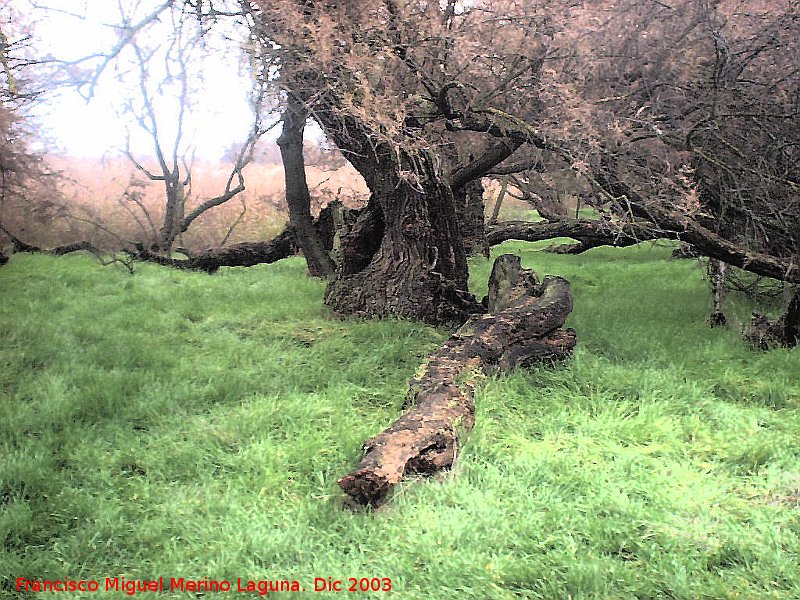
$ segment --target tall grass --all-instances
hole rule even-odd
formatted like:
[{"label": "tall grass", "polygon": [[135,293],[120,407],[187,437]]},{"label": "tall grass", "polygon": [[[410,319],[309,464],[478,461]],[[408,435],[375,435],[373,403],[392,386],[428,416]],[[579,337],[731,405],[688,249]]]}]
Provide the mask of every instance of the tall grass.
[{"label": "tall grass", "polygon": [[[507,243],[496,252],[520,252],[525,266],[571,279],[576,306],[568,324],[579,332],[579,349],[566,365],[487,378],[477,396],[478,418],[453,471],[429,480],[408,482],[378,511],[348,508],[335,481],[359,460],[361,443],[399,415],[409,377],[448,332],[400,321],[362,322],[332,320],[321,304],[323,285],[306,277],[301,259],[206,276],[141,265],[133,276],[82,257],[15,256],[0,272],[0,575],[0,597],[17,598],[14,579],[170,578],[259,579],[296,579],[310,591],[315,577],[329,578],[390,578],[396,598],[800,598],[800,381],[800,352],[751,353],[733,328],[711,330],[703,323],[711,304],[697,262],[667,260],[669,248],[598,249],[575,257],[545,254],[542,244]],[[482,294],[490,263],[480,258],[472,264],[474,291]],[[343,593],[309,591],[295,596],[336,597]],[[124,592],[99,593],[100,597],[125,598]],[[386,592],[366,592],[358,596],[383,598]]]},{"label": "tall grass", "polygon": [[[4,224],[27,242],[46,247],[88,239],[101,248],[119,248],[123,240],[149,240],[155,236],[164,219],[165,197],[163,182],[149,181],[123,156],[108,157],[100,161],[66,156],[48,156],[48,166],[64,175],[59,180],[58,190],[50,190],[51,196],[31,202],[24,198],[6,205],[3,210]],[[283,167],[279,164],[252,163],[244,169],[245,190],[231,200],[204,213],[178,238],[178,245],[196,251],[226,243],[266,240],[279,234],[288,218],[285,196]],[[366,184],[354,168],[348,165],[331,171],[308,165],[306,170],[314,212],[333,199],[339,199],[350,207],[361,205],[367,193]],[[185,213],[189,212],[204,202],[223,193],[233,165],[226,163],[198,162],[193,166]],[[158,170],[147,158],[141,158],[142,163]]]}]

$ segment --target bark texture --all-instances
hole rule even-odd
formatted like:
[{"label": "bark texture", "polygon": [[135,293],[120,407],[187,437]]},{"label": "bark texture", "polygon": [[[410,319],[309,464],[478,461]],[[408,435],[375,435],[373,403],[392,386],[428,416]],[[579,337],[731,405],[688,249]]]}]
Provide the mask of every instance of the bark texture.
[{"label": "bark texture", "polygon": [[246,242],[220,248],[210,249],[202,253],[193,255],[186,259],[176,259],[151,252],[141,245],[137,246],[136,251],[131,253],[136,259],[181,269],[205,271],[212,274],[222,267],[233,267],[240,266],[247,267],[275,262],[296,254],[299,250],[293,230],[289,225],[277,236],[271,240],[260,242]]},{"label": "bark texture", "polygon": [[[452,191],[437,171],[433,156],[426,154],[411,156],[387,147],[380,147],[352,161],[364,177],[371,191],[370,211],[342,242],[344,257],[326,291],[325,304],[341,316],[412,318],[432,324],[458,326],[472,314],[482,311],[480,305],[467,291],[467,263],[456,215]],[[413,170],[420,182],[407,175]]]},{"label": "bark texture", "polygon": [[414,473],[429,474],[451,466],[455,460],[462,437],[474,424],[473,388],[481,374],[491,370],[506,370],[543,361],[555,361],[568,357],[576,342],[575,331],[561,328],[573,307],[568,281],[557,277],[548,277],[539,283],[534,272],[521,268],[519,256],[502,255],[495,263],[490,280],[489,296],[485,300],[490,313],[473,316],[430,357],[421,376],[411,381],[410,399],[414,406],[386,430],[365,444],[365,454],[355,471],[339,479],[339,486],[360,505],[379,505],[385,500],[390,490],[406,476]]},{"label": "bark texture", "polygon": [[286,199],[289,211],[290,222],[294,230],[296,240],[305,258],[310,274],[316,277],[329,277],[334,274],[335,264],[326,250],[314,226],[310,206],[310,196],[306,178],[303,151],[303,138],[307,112],[303,103],[290,94],[287,98],[287,106],[283,116],[283,130],[277,141],[281,154],[285,178]]},{"label": "bark texture", "polygon": [[489,258],[489,246],[486,240],[484,220],[485,220],[484,187],[480,179],[476,179],[467,183],[457,190],[453,190],[456,203],[457,217],[467,255],[481,254],[485,257]]}]

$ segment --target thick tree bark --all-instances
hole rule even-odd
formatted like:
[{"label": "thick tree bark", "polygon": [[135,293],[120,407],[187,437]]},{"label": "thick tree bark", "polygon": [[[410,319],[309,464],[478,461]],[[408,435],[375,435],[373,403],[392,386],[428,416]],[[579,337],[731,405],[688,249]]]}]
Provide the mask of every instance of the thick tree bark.
[{"label": "thick tree bark", "polygon": [[489,246],[486,239],[485,228],[485,205],[483,199],[484,188],[480,179],[474,179],[453,192],[456,204],[457,217],[467,255],[481,254],[488,258],[489,252]]},{"label": "thick tree bark", "polygon": [[407,475],[415,473],[429,474],[451,466],[456,458],[459,445],[474,423],[473,394],[477,372],[492,369],[505,370],[538,362],[563,359],[570,353],[576,342],[574,330],[560,330],[572,308],[569,284],[561,278],[546,278],[540,285],[534,273],[520,268],[520,258],[505,254],[496,261],[490,281],[490,293],[485,303],[495,312],[473,316],[429,359],[423,375],[410,383],[415,406],[386,430],[365,444],[365,455],[355,471],[340,479],[339,486],[356,502],[363,505],[378,505],[384,501],[391,489]]},{"label": "thick tree bark", "polygon": [[335,265],[322,243],[313,224],[313,219],[310,208],[310,196],[307,184],[303,151],[303,136],[307,114],[304,104],[290,94],[287,99],[287,106],[284,112],[282,133],[277,140],[284,168],[286,199],[289,211],[289,217],[298,244],[306,260],[310,275],[317,277],[331,277],[334,273]]},{"label": "thick tree bark", "polygon": [[334,238],[332,242],[332,252],[338,265],[337,276],[345,276],[357,273],[363,270],[368,266],[380,247],[384,234],[384,225],[382,212],[378,204],[372,196],[363,210],[351,211],[347,218],[337,218],[333,224]]},{"label": "thick tree bark", "polygon": [[312,108],[314,116],[326,133],[363,177],[371,193],[371,213],[346,235],[340,236],[342,260],[326,291],[325,302],[335,313],[344,316],[411,318],[434,324],[460,325],[471,314],[482,309],[467,289],[467,261],[457,220],[452,190],[444,178],[432,153],[409,141],[409,147],[387,141],[343,107],[341,101],[324,81],[318,87],[310,86],[317,74],[306,73],[295,91]]},{"label": "thick tree bark", "polygon": [[355,159],[354,163],[364,177],[372,193],[370,203],[374,205],[370,216],[373,226],[364,229],[357,239],[364,241],[355,248],[348,247],[356,238],[344,236],[342,251],[348,258],[341,263],[335,279],[331,281],[326,292],[325,303],[338,314],[365,317],[395,317],[416,319],[433,324],[460,325],[472,314],[481,310],[479,305],[467,290],[467,264],[451,190],[436,170],[433,157],[422,152],[412,156],[384,144]]}]

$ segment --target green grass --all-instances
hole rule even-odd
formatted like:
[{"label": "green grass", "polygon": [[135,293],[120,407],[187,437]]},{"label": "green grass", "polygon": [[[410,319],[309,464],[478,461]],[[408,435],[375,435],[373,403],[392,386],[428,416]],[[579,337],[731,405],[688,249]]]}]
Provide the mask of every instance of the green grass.
[{"label": "green grass", "polygon": [[[558,256],[541,251],[546,244],[507,243],[495,252],[520,252],[525,266],[571,279],[576,306],[568,324],[579,332],[579,349],[566,365],[487,379],[477,396],[478,416],[454,470],[432,480],[404,483],[387,505],[376,511],[347,509],[335,481],[359,460],[361,444],[399,415],[409,377],[448,332],[405,322],[339,322],[322,309],[322,284],[306,279],[300,259],[208,276],[143,265],[134,276],[83,257],[15,256],[0,272],[0,579],[0,597],[17,598],[13,578],[135,578],[296,579],[310,590],[316,577],[392,578],[393,593],[305,593],[299,597],[430,598],[642,598],[799,598],[800,587],[800,351],[749,352],[734,328],[710,330],[704,323],[711,304],[698,262],[666,260],[670,248],[597,249],[580,256]],[[482,293],[490,263],[478,258],[472,266],[476,293]],[[128,598],[121,592],[29,595],[33,597]],[[194,596],[142,593],[143,598]],[[254,597],[233,592],[206,597]]]}]

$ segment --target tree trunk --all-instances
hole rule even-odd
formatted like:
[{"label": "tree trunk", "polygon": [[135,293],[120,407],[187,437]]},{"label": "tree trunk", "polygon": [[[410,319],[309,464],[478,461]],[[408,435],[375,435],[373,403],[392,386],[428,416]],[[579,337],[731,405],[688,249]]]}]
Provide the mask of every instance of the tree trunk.
[{"label": "tree trunk", "polygon": [[571,352],[576,342],[574,330],[560,330],[572,308],[569,284],[561,278],[547,278],[539,285],[534,272],[520,269],[520,258],[505,254],[495,262],[486,302],[493,313],[473,316],[430,358],[421,377],[410,382],[415,406],[385,431],[365,443],[365,455],[355,471],[340,479],[339,486],[356,502],[363,505],[377,505],[383,502],[392,488],[407,474],[416,473],[431,474],[454,464],[463,435],[474,425],[473,391],[480,372],[492,369],[507,370],[537,362],[563,359]]},{"label": "tree trunk", "polygon": [[727,320],[723,311],[723,307],[725,295],[726,263],[713,258],[709,259],[708,270],[711,287],[711,291],[713,304],[712,312],[707,321],[711,327],[725,326]]},{"label": "tree trunk", "polygon": [[423,153],[412,156],[383,144],[352,161],[365,178],[371,191],[371,227],[363,228],[358,236],[342,236],[342,251],[345,256],[326,292],[325,303],[338,314],[366,317],[393,317],[417,319],[432,324],[460,325],[472,314],[481,311],[481,307],[467,291],[467,265],[461,236],[458,226],[452,192],[435,168],[433,156]]},{"label": "tree trunk", "polygon": [[290,222],[294,230],[297,242],[305,258],[310,274],[316,277],[328,277],[334,274],[335,264],[324,247],[313,225],[313,219],[310,208],[310,196],[307,184],[303,151],[303,135],[307,114],[304,105],[290,94],[287,101],[287,106],[283,116],[283,130],[277,141],[281,154],[284,169],[286,198],[289,211]]},{"label": "tree trunk", "polygon": [[561,253],[575,254],[596,247],[605,245],[619,247],[631,246],[646,240],[663,239],[677,239],[678,235],[656,229],[651,223],[641,222],[628,223],[565,218],[558,221],[542,221],[538,222],[518,221],[505,221],[487,227],[487,235],[488,243],[493,246],[508,240],[541,241],[561,237],[566,237],[579,240],[580,244],[566,249]]},{"label": "tree trunk", "polygon": [[796,347],[800,341],[800,286],[795,291],[784,316],[785,339],[787,347]]},{"label": "tree trunk", "polygon": [[248,267],[260,264],[269,264],[296,254],[299,250],[292,227],[288,226],[277,236],[271,240],[262,242],[245,242],[220,248],[216,248],[191,256],[187,259],[177,259],[151,252],[141,244],[137,245],[136,250],[129,253],[136,259],[180,269],[204,271],[212,274],[222,267]]},{"label": "tree trunk", "polygon": [[507,192],[508,183],[504,180],[501,183],[501,187],[497,196],[493,210],[488,222],[489,225],[496,225],[498,221],[500,211],[502,207],[502,203]]},{"label": "tree trunk", "polygon": [[185,187],[182,181],[180,181],[180,172],[176,169],[165,176],[164,180],[166,199],[167,199],[165,208],[164,221],[159,233],[159,239],[156,244],[155,249],[165,253],[170,253],[177,237],[181,231],[180,226],[184,215],[185,205]]},{"label": "tree trunk", "polygon": [[471,154],[467,163],[458,167],[451,173],[449,182],[456,200],[456,212],[467,255],[480,253],[489,258],[489,248],[485,232],[485,207],[483,199],[484,189],[480,178],[509,157],[522,145],[522,141],[502,139],[499,143],[486,148],[477,158]]},{"label": "tree trunk", "polygon": [[[141,244],[136,245],[136,250],[130,252],[135,258],[180,269],[197,270],[213,273],[222,267],[248,267],[260,264],[269,264],[297,254],[300,249],[293,227],[288,223],[283,231],[271,240],[255,242],[245,242],[229,246],[214,248],[190,256],[186,259],[175,259],[151,252]],[[350,211],[344,208],[338,203],[331,203],[323,209],[313,223],[317,237],[329,252],[334,246],[335,230],[334,222],[338,219],[344,221],[346,227],[365,211]],[[50,252],[59,252],[58,248]]]},{"label": "tree trunk", "polygon": [[468,182],[454,192],[458,221],[467,255],[481,254],[488,258],[489,248],[485,233],[485,207],[483,199],[484,188],[479,178]]}]

